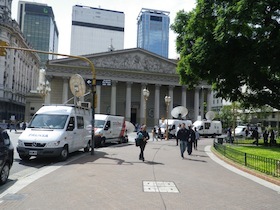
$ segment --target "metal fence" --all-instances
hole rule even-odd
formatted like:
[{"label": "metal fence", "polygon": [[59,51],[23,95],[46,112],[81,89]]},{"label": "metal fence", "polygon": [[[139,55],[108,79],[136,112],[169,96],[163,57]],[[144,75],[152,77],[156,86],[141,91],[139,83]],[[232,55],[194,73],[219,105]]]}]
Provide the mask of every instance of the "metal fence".
[{"label": "metal fence", "polygon": [[214,147],[219,153],[233,161],[243,165],[251,169],[253,169],[269,175],[271,175],[275,177],[280,177],[280,160],[273,159],[245,153],[243,152],[238,151],[228,146],[224,145],[223,145],[214,141]]}]

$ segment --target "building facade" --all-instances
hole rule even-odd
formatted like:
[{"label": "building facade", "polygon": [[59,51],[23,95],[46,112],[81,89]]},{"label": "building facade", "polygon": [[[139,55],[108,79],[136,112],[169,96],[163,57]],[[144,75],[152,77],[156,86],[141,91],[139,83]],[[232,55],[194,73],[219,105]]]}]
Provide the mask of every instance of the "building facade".
[{"label": "building facade", "polygon": [[143,8],[140,12],[137,19],[137,47],[142,48],[149,51],[157,54],[164,57],[168,58],[169,40],[169,25],[170,23],[169,12],[157,10],[147,9]]},{"label": "building facade", "polygon": [[70,51],[71,55],[81,55],[110,51],[116,50],[120,50],[124,48],[124,24],[125,16],[123,12],[116,11],[90,7],[77,5],[73,6],[72,15],[71,42],[71,47]]},{"label": "building facade", "polygon": [[[19,1],[18,6],[18,13],[17,20],[19,24],[21,30],[34,49],[44,51],[58,53],[58,37],[59,35],[54,16],[53,12],[52,7],[50,7],[45,4],[40,4],[32,2]],[[39,54],[41,61],[41,66],[44,66],[47,60],[55,59],[58,56],[49,54]]]},{"label": "building facade", "polygon": [[[12,119],[16,121],[20,121],[24,119],[25,107],[25,95],[32,90],[36,90],[38,85],[39,71],[39,64],[40,60],[37,54],[19,50],[7,49],[5,56],[0,56],[0,121],[8,122]],[[0,1],[0,39],[12,47],[25,48],[30,48],[27,41],[21,31],[17,22],[11,19],[11,0],[6,0],[4,1]]]},{"label": "building facade", "polygon": [[[198,86],[195,90],[189,91],[186,87],[179,84],[179,76],[176,72],[176,60],[170,60],[140,48],[128,49],[89,55],[86,57],[94,63],[97,83],[96,89],[97,99],[97,105],[95,109],[95,113],[111,114],[125,116],[125,119],[134,123],[143,123],[146,115],[146,121],[148,126],[158,125],[160,119],[165,118],[172,118],[171,111],[176,106],[185,106],[189,111],[186,119],[196,120],[198,115],[204,115],[204,109],[199,107],[204,107],[204,99],[210,100],[211,91],[210,87],[204,86]],[[46,75],[51,87],[51,91],[45,101],[46,104],[52,104],[73,103],[73,95],[70,90],[69,84],[69,80],[72,75],[78,73],[84,78],[88,85],[93,76],[88,66],[88,64],[81,60],[70,58],[49,61],[46,71]],[[148,89],[150,93],[147,101],[144,100],[143,89]],[[164,101],[165,96],[171,96],[171,101],[168,107]],[[92,102],[91,93],[82,99],[87,102]],[[86,91],[90,92],[90,86],[88,86]],[[210,105],[207,109],[211,109]]]}]

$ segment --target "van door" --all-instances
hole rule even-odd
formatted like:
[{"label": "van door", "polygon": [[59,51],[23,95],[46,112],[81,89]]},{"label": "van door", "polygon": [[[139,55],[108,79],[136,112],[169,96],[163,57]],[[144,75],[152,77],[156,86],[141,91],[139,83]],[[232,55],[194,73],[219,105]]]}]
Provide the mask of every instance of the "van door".
[{"label": "van door", "polygon": [[70,117],[68,124],[66,128],[66,133],[65,137],[66,136],[65,140],[66,140],[68,144],[68,148],[69,152],[75,151],[76,150],[75,139],[77,138],[76,135],[76,124],[75,117],[71,116],[73,117]]},{"label": "van door", "polygon": [[75,142],[77,151],[79,149],[84,148],[85,142],[85,138],[84,138],[86,134],[86,131],[84,123],[84,117],[82,116],[77,116],[77,126],[76,135],[77,139],[76,137]]},{"label": "van door", "polygon": [[107,121],[106,122],[106,123],[104,127],[104,134],[105,138],[109,140],[110,142],[109,138],[110,140],[112,138],[112,134],[111,121],[109,120]]}]

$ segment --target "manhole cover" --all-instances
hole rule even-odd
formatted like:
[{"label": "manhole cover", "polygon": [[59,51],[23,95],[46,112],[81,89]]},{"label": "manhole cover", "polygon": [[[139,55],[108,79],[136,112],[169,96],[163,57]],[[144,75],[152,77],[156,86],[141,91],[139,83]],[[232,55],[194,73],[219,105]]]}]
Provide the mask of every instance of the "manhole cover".
[{"label": "manhole cover", "polygon": [[143,181],[143,188],[144,192],[160,192],[175,193],[179,193],[179,191],[174,183],[174,182],[156,181]]}]

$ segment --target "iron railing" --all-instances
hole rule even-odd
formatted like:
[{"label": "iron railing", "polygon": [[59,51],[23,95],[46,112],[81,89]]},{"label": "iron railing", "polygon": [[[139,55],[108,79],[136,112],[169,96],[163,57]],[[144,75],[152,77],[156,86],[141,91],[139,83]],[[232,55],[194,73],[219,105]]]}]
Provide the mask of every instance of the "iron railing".
[{"label": "iron railing", "polygon": [[273,159],[259,156],[246,153],[238,151],[229,146],[223,145],[214,141],[214,148],[221,154],[231,160],[247,167],[275,177],[280,177],[280,160]]}]

